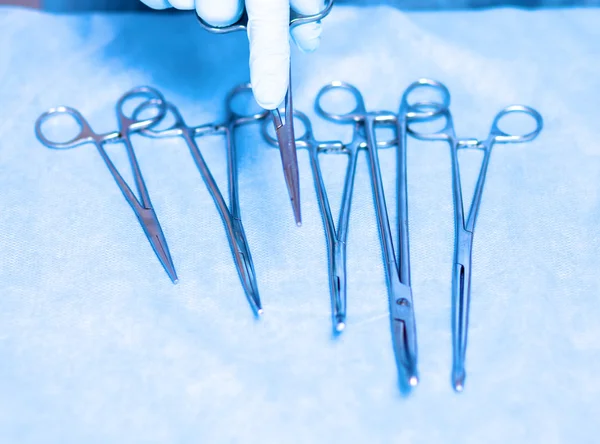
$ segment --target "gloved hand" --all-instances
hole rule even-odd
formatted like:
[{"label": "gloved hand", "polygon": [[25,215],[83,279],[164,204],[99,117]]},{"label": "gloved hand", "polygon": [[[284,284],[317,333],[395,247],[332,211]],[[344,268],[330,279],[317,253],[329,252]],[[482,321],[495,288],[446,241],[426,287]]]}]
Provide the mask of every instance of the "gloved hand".
[{"label": "gloved hand", "polygon": [[[188,10],[195,9],[198,15],[208,23],[215,26],[227,26],[239,20],[245,5],[248,15],[248,36],[250,44],[250,69],[254,95],[258,104],[265,109],[275,109],[283,102],[288,84],[290,50],[288,34],[289,30],[289,11],[290,5],[298,12],[304,14],[316,14],[324,8],[323,0],[140,0],[151,8],[162,9],[173,7]],[[320,23],[310,23],[294,27],[291,32],[293,39],[299,48],[306,52],[313,52],[320,44],[321,27]]]}]

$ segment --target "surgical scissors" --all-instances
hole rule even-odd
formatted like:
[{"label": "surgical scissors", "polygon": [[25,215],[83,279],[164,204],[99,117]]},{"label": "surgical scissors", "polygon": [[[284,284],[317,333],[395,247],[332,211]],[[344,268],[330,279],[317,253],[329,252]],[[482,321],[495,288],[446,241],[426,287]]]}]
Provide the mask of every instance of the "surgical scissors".
[{"label": "surgical scissors", "polygon": [[[530,141],[536,138],[542,130],[543,124],[542,116],[532,108],[520,105],[509,106],[500,111],[494,118],[489,135],[484,141],[457,138],[449,107],[444,104],[438,116],[446,120],[444,127],[437,132],[427,133],[417,131],[409,126],[408,133],[421,140],[438,140],[448,142],[451,150],[453,199],[454,203],[455,235],[452,294],[452,331],[453,351],[452,384],[457,393],[463,390],[466,376],[465,365],[470,298],[471,294],[471,271],[474,229],[481,202],[483,189],[493,146],[497,143],[518,143]],[[483,151],[483,158],[468,214],[465,220],[458,156],[458,150],[463,148],[475,148]],[[519,113],[527,115],[534,119],[536,126],[533,131],[522,135],[510,134],[501,130],[498,124],[507,114]]]},{"label": "surgical scissors", "polygon": [[[277,136],[286,184],[292,205],[296,224],[300,227],[302,223],[300,199],[299,173],[293,123],[293,107],[291,73],[291,61],[288,87],[285,99],[284,121],[278,108],[271,111],[273,122]],[[290,29],[303,24],[319,21],[328,15],[333,5],[333,0],[324,0],[324,8],[316,14],[308,15],[300,14],[290,7]],[[219,27],[211,25],[198,16],[197,17],[202,27],[210,32],[218,34],[244,30],[248,27],[248,16],[245,9],[240,19],[235,23],[229,26]]]},{"label": "surgical scissors", "polygon": [[[356,124],[351,142],[347,144],[337,141],[317,141],[314,136],[311,122],[305,114],[295,109],[294,117],[302,122],[304,129],[304,133],[296,138],[296,147],[308,149],[312,173],[319,206],[323,221],[327,244],[329,285],[331,295],[333,328],[336,333],[341,333],[346,325],[347,305],[346,252],[347,239],[351,206],[359,149],[367,147],[364,136],[360,131],[360,125]],[[337,227],[334,222],[324,181],[319,160],[319,153],[348,155],[348,160]],[[262,125],[263,136],[271,145],[276,146],[278,141],[268,131],[267,120]],[[379,143],[378,147],[387,147],[395,144],[395,140]]]},{"label": "surgical scissors", "polygon": [[[389,305],[393,344],[398,366],[404,372],[405,380],[411,388],[418,384],[416,327],[410,278],[406,194],[406,170],[405,161],[398,170],[398,183],[404,184],[398,190],[404,194],[398,196],[399,206],[400,233],[399,266],[396,257],[384,192],[377,149],[378,145],[375,132],[375,126],[382,123],[405,122],[409,118],[425,115],[430,115],[431,111],[420,113],[407,105],[401,109],[402,112],[415,114],[398,119],[393,113],[386,111],[367,112],[360,90],[347,83],[335,81],[322,88],[316,97],[316,108],[318,113],[327,119],[335,122],[348,123],[352,122],[364,130],[370,166],[371,183],[375,200],[375,206],[382,249],[389,299]],[[354,110],[344,114],[337,114],[326,111],[321,102],[326,93],[337,90],[349,92],[353,97],[355,104]],[[400,139],[398,159],[405,159],[405,143]]]},{"label": "surgical scissors", "polygon": [[[238,95],[252,92],[249,84],[243,84],[233,89],[227,96],[227,115],[226,122],[222,124],[209,124],[191,127],[186,124],[178,109],[171,103],[166,104],[167,113],[172,115],[174,122],[167,128],[163,129],[147,128],[142,131],[144,135],[155,138],[174,137],[180,136],[185,140],[196,165],[214,201],[225,227],[227,236],[237,270],[241,280],[244,291],[255,313],[259,315],[263,312],[253,263],[248,242],[242,225],[238,192],[238,181],[236,147],[234,137],[234,131],[237,126],[262,120],[267,116],[267,111],[248,115],[238,114],[234,109],[233,102]],[[197,145],[195,138],[214,134],[224,134],[226,139],[227,153],[229,198],[229,208]],[[138,115],[145,109],[152,106],[153,102],[147,101],[139,106],[133,114]]]},{"label": "surgical scissors", "polygon": [[[95,133],[87,121],[80,112],[72,108],[64,106],[53,108],[41,115],[37,120],[35,126],[36,135],[42,144],[49,148],[56,149],[68,149],[89,143],[94,144],[128,203],[132,208],[157,256],[173,283],[177,283],[178,279],[168,246],[156,214],[151,202],[130,138],[131,134],[150,127],[162,119],[166,111],[164,98],[161,93],[151,87],[137,87],[124,94],[119,100],[116,107],[119,124],[119,130],[104,134]],[[42,126],[45,122],[62,115],[70,115],[80,127],[80,131],[73,139],[63,142],[49,140],[44,134]],[[106,152],[103,145],[109,142],[124,142],[136,186],[140,199],[138,199],[116,168]],[[139,120],[125,114],[124,107],[127,102],[137,98],[156,101],[158,114],[149,118]]]}]

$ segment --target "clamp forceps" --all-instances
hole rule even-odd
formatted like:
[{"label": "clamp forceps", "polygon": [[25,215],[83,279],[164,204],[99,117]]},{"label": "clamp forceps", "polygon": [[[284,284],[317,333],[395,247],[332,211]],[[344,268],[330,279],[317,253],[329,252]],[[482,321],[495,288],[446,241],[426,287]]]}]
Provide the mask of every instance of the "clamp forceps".
[{"label": "clamp forceps", "polygon": [[[479,210],[488,167],[493,146],[497,143],[518,143],[530,141],[536,138],[542,130],[543,124],[542,116],[535,110],[527,106],[515,105],[506,107],[495,116],[488,137],[483,142],[476,139],[458,139],[455,133],[452,117],[448,107],[444,105],[444,109],[437,114],[446,120],[445,126],[437,132],[429,133],[420,132],[408,127],[409,134],[421,140],[439,140],[448,142],[451,150],[453,199],[454,203],[455,237],[452,295],[452,330],[453,352],[452,383],[455,391],[461,392],[464,388],[466,374],[465,365],[470,298],[471,294],[471,271],[474,228]],[[469,148],[481,149],[484,155],[475,188],[469,212],[465,220],[458,156],[458,149]],[[535,120],[536,128],[529,133],[521,135],[504,132],[499,127],[500,120],[505,116],[514,113],[526,114]],[[440,88],[447,90],[441,84]]]},{"label": "clamp forceps", "polygon": [[[171,103],[166,104],[167,113],[172,115],[174,121],[170,127],[163,129],[146,128],[142,131],[143,135],[154,138],[175,137],[182,137],[185,141],[197,167],[214,201],[225,227],[227,236],[238,273],[247,298],[254,312],[260,316],[263,311],[257,284],[256,275],[248,243],[241,220],[238,190],[238,180],[236,147],[234,139],[234,131],[237,126],[262,120],[267,116],[267,111],[251,115],[240,115],[234,110],[233,103],[236,96],[251,92],[251,87],[248,83],[235,88],[228,94],[227,101],[228,116],[224,124],[209,124],[191,127],[186,124],[178,109]],[[197,145],[195,138],[222,133],[226,135],[229,199],[229,208]],[[138,115],[145,109],[154,105],[153,101],[147,101],[139,106],[135,111],[134,116]]]},{"label": "clamp forceps", "polygon": [[[35,125],[36,136],[46,147],[54,149],[70,149],[88,143],[94,144],[124,196],[136,215],[146,235],[161,263],[173,283],[177,283],[178,279],[168,246],[156,214],[153,208],[130,138],[131,133],[151,127],[163,118],[166,111],[164,97],[156,90],[149,87],[139,87],[131,90],[122,96],[117,103],[117,115],[119,123],[119,130],[105,134],[95,133],[83,115],[73,108],[62,106],[50,109],[38,118]],[[49,140],[44,134],[42,126],[46,121],[61,115],[70,115],[80,127],[80,132],[73,139],[63,142]],[[139,200],[118,171],[106,152],[103,145],[110,142],[123,142],[127,152],[137,190],[141,200]],[[138,119],[126,115],[124,109],[125,103],[134,98],[142,98],[156,102],[157,115],[146,119]]]},{"label": "clamp forceps", "polygon": [[[328,247],[329,281],[332,303],[332,318],[334,333],[341,333],[346,325],[347,305],[346,252],[347,239],[351,206],[359,149],[366,147],[365,139],[360,130],[360,125],[356,123],[352,140],[348,145],[338,141],[317,141],[314,136],[311,123],[308,117],[302,112],[295,110],[294,117],[302,122],[304,127],[304,134],[296,138],[296,147],[308,149],[314,184],[321,213]],[[348,159],[337,228],[334,222],[319,161],[319,153],[348,155]],[[277,140],[269,134],[266,120],[262,128],[265,139],[273,146],[277,146]],[[395,145],[395,140],[390,142],[379,142],[379,148]]]},{"label": "clamp forceps", "polygon": [[[292,205],[295,221],[298,226],[302,225],[300,198],[299,173],[293,122],[293,107],[291,73],[291,60],[288,88],[285,99],[285,119],[282,119],[279,109],[272,110],[271,114],[277,137],[286,184]],[[328,15],[333,5],[333,0],[325,0],[325,6],[319,13],[311,15],[303,15],[290,8],[290,28],[304,24],[319,21]],[[248,24],[248,16],[245,9],[240,19],[232,25],[221,27],[211,25],[198,16],[197,18],[203,28],[213,33],[227,33],[246,29]]]},{"label": "clamp forceps", "polygon": [[[369,159],[371,182],[375,200],[375,206],[382,249],[389,299],[389,305],[393,347],[399,369],[403,371],[404,381],[414,388],[418,382],[416,329],[412,295],[408,273],[409,250],[408,245],[403,243],[408,238],[408,234],[400,236],[400,269],[396,258],[384,192],[378,155],[378,145],[375,132],[375,125],[383,123],[392,123],[397,121],[396,116],[389,112],[367,112],[364,101],[358,89],[349,84],[336,81],[322,88],[316,97],[316,108],[318,113],[330,121],[356,124],[364,131]],[[355,109],[344,114],[337,114],[326,111],[321,104],[324,95],[335,90],[342,90],[351,93],[355,102]],[[408,218],[406,205],[398,205],[401,212],[399,219],[404,221]],[[399,169],[399,182],[406,183],[405,169]],[[407,230],[407,224],[401,224],[401,229]],[[406,200],[406,195],[398,198]],[[400,152],[405,147],[399,146]],[[406,193],[406,185],[402,188]]]}]

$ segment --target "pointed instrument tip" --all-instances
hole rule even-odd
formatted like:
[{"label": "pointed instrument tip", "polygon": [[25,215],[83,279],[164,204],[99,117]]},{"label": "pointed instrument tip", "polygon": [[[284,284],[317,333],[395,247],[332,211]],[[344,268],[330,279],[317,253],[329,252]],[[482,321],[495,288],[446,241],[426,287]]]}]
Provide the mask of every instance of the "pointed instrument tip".
[{"label": "pointed instrument tip", "polygon": [[413,376],[410,376],[408,381],[410,386],[412,387],[416,387],[418,384],[418,377],[415,375],[411,375]]},{"label": "pointed instrument tip", "polygon": [[299,199],[292,199],[292,203],[294,215],[295,220],[297,227],[301,227],[302,225],[301,209],[300,206]]},{"label": "pointed instrument tip", "polygon": [[455,372],[453,376],[453,386],[454,390],[458,393],[461,393],[464,389],[465,375],[465,371],[460,371],[462,372]]},{"label": "pointed instrument tip", "polygon": [[163,264],[164,268],[173,284],[175,285],[179,283],[179,279],[172,263],[173,262],[167,261]]},{"label": "pointed instrument tip", "polygon": [[173,284],[177,284],[179,281],[174,264],[170,255],[167,243],[165,239],[155,214],[154,214],[153,210],[143,210],[149,212],[148,215],[151,218],[150,221],[144,222],[144,229],[153,248],[160,262]]},{"label": "pointed instrument tip", "polygon": [[256,294],[252,297],[252,301],[254,304],[257,316],[262,316],[264,313],[264,309],[263,309],[261,301],[257,294]]},{"label": "pointed instrument tip", "polygon": [[172,263],[168,262],[165,266],[165,270],[166,270],[169,277],[174,285],[178,284],[179,283],[179,279]]},{"label": "pointed instrument tip", "polygon": [[334,326],[336,333],[340,333],[345,329],[346,325],[345,320],[346,318],[344,313],[339,313],[335,315],[334,324]]}]

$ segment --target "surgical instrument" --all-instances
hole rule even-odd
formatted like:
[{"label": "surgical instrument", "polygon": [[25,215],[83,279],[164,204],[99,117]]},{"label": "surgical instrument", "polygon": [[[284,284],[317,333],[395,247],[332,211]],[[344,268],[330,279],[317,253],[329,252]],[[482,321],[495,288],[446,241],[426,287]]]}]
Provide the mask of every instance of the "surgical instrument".
[{"label": "surgical instrument", "polygon": [[[448,142],[450,146],[452,167],[452,188],[454,205],[455,237],[452,289],[452,333],[453,351],[452,384],[456,392],[461,392],[464,388],[466,374],[465,365],[470,298],[471,294],[471,271],[474,229],[481,202],[482,194],[493,145],[497,143],[518,143],[534,140],[543,128],[543,117],[535,110],[527,106],[515,105],[506,107],[495,116],[488,137],[482,141],[475,139],[459,139],[456,135],[449,107],[444,105],[444,109],[437,115],[445,120],[445,126],[437,132],[428,133],[420,132],[409,126],[408,133],[421,140],[438,140]],[[468,215],[465,217],[458,157],[458,149],[475,148],[483,151],[483,158]],[[506,133],[498,127],[500,121],[505,115],[519,113],[527,115],[534,119],[536,126],[534,130],[526,134],[521,135]]]},{"label": "surgical instrument", "polygon": [[[292,205],[296,224],[300,227],[302,223],[300,198],[299,174],[293,123],[293,107],[291,73],[291,61],[288,87],[285,99],[284,121],[278,108],[271,111],[273,121],[277,136],[286,184]],[[304,24],[319,21],[328,15],[333,5],[333,0],[325,0],[324,8],[319,13],[311,15],[298,14],[294,9],[290,8],[290,28]],[[212,33],[227,33],[246,29],[248,24],[248,16],[245,9],[240,19],[232,25],[223,27],[212,26],[197,15],[200,25]]]},{"label": "surgical instrument", "polygon": [[[148,239],[160,261],[173,283],[177,283],[178,279],[168,246],[156,214],[151,202],[130,138],[131,134],[150,127],[162,119],[166,111],[164,98],[161,93],[151,87],[137,87],[124,94],[117,103],[117,115],[119,123],[119,130],[104,134],[95,133],[87,121],[80,112],[72,108],[64,106],[53,108],[41,115],[37,120],[35,126],[36,135],[42,144],[49,148],[56,149],[68,149],[89,143],[94,144],[124,196],[136,215]],[[80,127],[79,133],[73,139],[63,142],[49,140],[44,134],[42,127],[43,123],[62,115],[70,115]],[[122,142],[125,146],[139,198],[133,192],[110,159],[104,148],[104,143]],[[125,104],[131,100],[140,98],[157,102],[157,115],[149,118],[138,120],[125,114]]]},{"label": "surgical instrument", "polygon": [[[302,112],[295,110],[294,117],[302,122],[304,129],[304,133],[296,138],[296,147],[308,149],[312,173],[319,206],[323,221],[327,244],[329,285],[331,296],[333,329],[337,333],[341,333],[346,326],[347,302],[346,256],[346,248],[352,197],[359,149],[366,147],[365,137],[360,131],[360,125],[356,124],[351,142],[347,144],[337,141],[317,141],[314,136],[311,123],[308,117]],[[337,227],[334,222],[319,160],[319,153],[343,154],[348,156],[348,160]],[[266,140],[273,146],[277,146],[277,139],[269,134],[267,120],[262,125],[263,134]],[[386,147],[395,144],[395,140],[385,142],[379,142],[378,147]]]},{"label": "surgical instrument", "polygon": [[[166,103],[167,113],[173,117],[173,123],[167,128],[163,129],[147,128],[142,131],[144,135],[155,138],[172,137],[180,136],[185,140],[196,165],[214,201],[225,227],[227,236],[239,276],[245,293],[254,312],[258,315],[262,314],[263,310],[259,294],[255,271],[248,242],[242,225],[238,192],[238,180],[236,146],[234,138],[235,128],[241,125],[258,121],[264,119],[268,115],[267,111],[249,115],[240,115],[234,109],[233,102],[238,95],[252,92],[249,84],[243,84],[233,89],[227,96],[227,115],[226,122],[222,124],[209,124],[191,127],[186,124],[178,109],[171,103]],[[226,137],[228,176],[229,200],[229,208],[200,151],[194,138],[222,133]],[[145,102],[136,109],[135,116],[154,104],[150,102]]]},{"label": "surgical instrument", "polygon": [[[335,122],[359,124],[364,130],[370,167],[371,184],[373,189],[378,226],[381,242],[389,299],[389,305],[393,344],[399,370],[403,370],[404,382],[413,387],[418,384],[416,328],[410,279],[407,279],[409,254],[408,245],[401,244],[408,236],[403,234],[400,238],[400,263],[406,273],[401,273],[395,254],[383,186],[377,149],[375,126],[384,122],[396,121],[396,116],[388,111],[372,112],[367,111],[361,93],[356,87],[343,82],[335,81],[322,88],[316,97],[316,111],[325,118]],[[321,102],[325,95],[334,90],[342,90],[350,93],[353,97],[355,104],[354,110],[344,114],[336,114],[325,110]],[[399,216],[399,220],[406,221],[408,217],[406,213],[408,207],[404,204],[400,204],[398,209],[402,212]],[[398,170],[399,182],[406,182],[406,168]],[[398,196],[399,200],[406,200],[406,196]],[[406,148],[402,146],[398,146],[399,151]],[[406,193],[406,185],[402,188]]]},{"label": "surgical instrument", "polygon": [[[409,85],[402,96],[396,126],[396,132],[398,140],[397,159],[397,202],[399,251],[397,258],[399,267],[398,272],[401,282],[410,288],[411,284],[408,219],[407,144],[407,138],[408,122],[413,121],[426,121],[438,115],[444,109],[449,108],[450,98],[450,93],[442,84],[434,80],[424,78],[416,81]],[[419,102],[416,107],[409,103],[409,97],[419,89],[431,92],[438,92],[442,103],[432,102]]]}]

